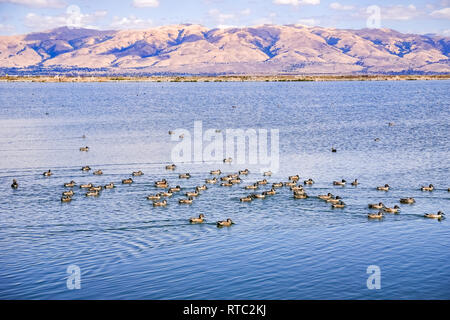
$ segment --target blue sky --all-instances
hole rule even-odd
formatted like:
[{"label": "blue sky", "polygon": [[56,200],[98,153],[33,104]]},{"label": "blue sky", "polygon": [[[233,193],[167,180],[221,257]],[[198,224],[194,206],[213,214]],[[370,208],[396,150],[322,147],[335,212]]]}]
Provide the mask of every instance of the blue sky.
[{"label": "blue sky", "polygon": [[102,29],[145,29],[162,25],[186,23],[200,24],[210,28],[236,26],[249,26],[265,24],[299,24],[315,26],[358,29],[367,27],[368,18],[377,11],[366,12],[371,5],[372,10],[379,10],[379,27],[390,28],[403,32],[420,33],[436,33],[450,36],[450,0],[421,0],[399,1],[364,0],[360,1],[340,0],[234,0],[132,0],[112,1],[100,0],[96,1],[78,0],[0,0],[0,35],[13,35],[46,30],[66,25]]}]

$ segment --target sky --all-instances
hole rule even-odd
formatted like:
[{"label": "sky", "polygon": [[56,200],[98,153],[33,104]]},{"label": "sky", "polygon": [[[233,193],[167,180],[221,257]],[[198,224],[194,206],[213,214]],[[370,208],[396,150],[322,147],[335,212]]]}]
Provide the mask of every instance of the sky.
[{"label": "sky", "polygon": [[42,31],[64,26],[91,28],[106,30],[133,29],[146,29],[163,25],[190,23],[202,25],[209,28],[219,28],[253,26],[265,24],[298,24],[310,26],[357,29],[369,27],[374,28],[390,28],[401,32],[422,34],[433,33],[450,36],[450,0],[421,0],[399,1],[367,0],[354,1],[350,0],[199,0],[128,0],[116,1],[98,0],[94,1],[82,0],[0,0],[0,35],[11,35]]}]

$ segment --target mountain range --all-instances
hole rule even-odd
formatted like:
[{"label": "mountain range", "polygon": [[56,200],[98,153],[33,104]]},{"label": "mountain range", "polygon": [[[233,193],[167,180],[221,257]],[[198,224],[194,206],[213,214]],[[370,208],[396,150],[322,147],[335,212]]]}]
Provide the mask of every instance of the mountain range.
[{"label": "mountain range", "polygon": [[250,27],[219,29],[209,29],[200,25],[185,24],[164,26],[143,30],[110,30],[76,29],[63,27],[43,32],[0,37],[0,73],[60,74],[78,72],[105,74],[145,74],[149,75],[180,74],[201,75],[246,74],[405,74],[416,73],[421,74],[450,73],[450,37],[435,35],[404,34],[390,29],[340,29],[291,25],[266,25]]}]

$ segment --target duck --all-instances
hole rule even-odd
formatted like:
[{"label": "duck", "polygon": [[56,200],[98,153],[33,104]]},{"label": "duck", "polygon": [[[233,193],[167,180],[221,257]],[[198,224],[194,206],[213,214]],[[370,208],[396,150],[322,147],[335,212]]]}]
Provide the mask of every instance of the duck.
[{"label": "duck", "polygon": [[161,199],[161,195],[159,193],[157,194],[153,195],[149,195],[145,198],[148,200],[159,200]]},{"label": "duck", "polygon": [[18,188],[18,184],[16,180],[17,179],[13,179],[13,181],[11,185],[11,188],[16,189]]},{"label": "duck", "polygon": [[88,197],[94,196],[95,197],[99,195],[99,192],[97,191],[88,191],[85,195]]},{"label": "duck", "polygon": [[388,191],[390,188],[391,187],[387,184],[383,185],[385,186],[378,186],[376,189],[380,191]]},{"label": "duck", "polygon": [[93,186],[88,189],[90,191],[100,191],[104,188],[101,186]]},{"label": "duck", "polygon": [[305,186],[306,185],[310,185],[314,184],[314,182],[310,177],[309,179],[304,181]]},{"label": "duck", "polygon": [[330,207],[335,208],[343,208],[345,207],[345,203],[342,201],[340,201],[337,203],[332,204],[332,206]]},{"label": "duck", "polygon": [[200,214],[198,218],[190,218],[189,221],[191,223],[203,223],[204,221],[204,215],[202,214]]},{"label": "duck", "polygon": [[378,213],[374,214],[375,213],[368,214],[368,218],[371,219],[380,219],[384,217],[384,216],[383,212],[379,211]]},{"label": "duck", "polygon": [[352,186],[357,186],[359,183],[357,179],[356,179],[352,182],[351,183]]},{"label": "duck", "polygon": [[139,170],[140,171],[132,172],[132,176],[141,176],[145,174],[143,172]]},{"label": "duck", "polygon": [[265,194],[261,193],[263,194],[253,194],[252,197],[256,199],[265,199],[266,195],[265,197]]},{"label": "duck", "polygon": [[253,185],[249,185],[245,187],[245,189],[250,190],[254,190],[259,188],[259,187],[255,182]]},{"label": "duck", "polygon": [[393,126],[396,124],[394,122],[390,122],[389,121],[388,126]]},{"label": "duck", "polygon": [[68,196],[70,197],[74,195],[74,191],[72,190],[68,191],[66,191],[61,194],[64,196]]},{"label": "duck", "polygon": [[68,202],[72,201],[72,198],[69,196],[62,196],[61,198],[61,202]]},{"label": "duck", "polygon": [[263,173],[263,176],[271,176],[272,174],[272,172],[271,171],[267,171]]},{"label": "duck", "polygon": [[207,190],[207,186],[205,185],[201,185],[203,186],[197,186],[196,189],[198,191],[202,191]]},{"label": "duck", "polygon": [[205,179],[205,183],[209,184],[213,184],[217,183],[217,179],[215,178],[211,179]]},{"label": "duck", "polygon": [[429,184],[428,188],[427,186],[423,186],[421,187],[421,191],[432,191],[434,190],[434,186],[431,184]]},{"label": "duck", "polygon": [[400,203],[407,204],[411,204],[415,203],[415,199],[411,197],[407,197],[409,198],[402,198],[400,199]]},{"label": "duck", "polygon": [[264,179],[256,182],[258,183],[256,184],[261,185],[266,185],[268,183],[266,179]]},{"label": "duck", "polygon": [[293,195],[294,198],[297,199],[304,199],[308,198],[308,195],[305,193],[300,193],[294,192]]},{"label": "duck", "polygon": [[227,220],[223,221],[217,221],[216,225],[218,226],[216,227],[228,227],[235,223],[229,218]]},{"label": "duck", "polygon": [[113,182],[111,182],[103,187],[106,189],[111,189],[115,188],[115,186]]},{"label": "duck", "polygon": [[302,186],[293,186],[289,188],[291,189],[290,190],[294,192],[304,192],[304,190]]},{"label": "duck", "polygon": [[178,185],[175,187],[173,187],[169,189],[169,192],[173,193],[175,192],[179,192],[181,189],[182,188]]},{"label": "duck", "polygon": [[162,192],[161,191],[160,196],[166,197],[170,197],[174,194],[171,192]]},{"label": "duck", "polygon": [[274,183],[272,184],[272,188],[280,188],[284,185],[283,184],[282,182],[277,182],[279,183]]},{"label": "duck", "polygon": [[68,183],[64,183],[64,187],[74,187],[76,183],[74,182],[76,181],[71,180],[73,181],[71,181]]},{"label": "duck", "polygon": [[164,168],[167,170],[175,170],[176,166],[175,164],[171,164],[169,165],[168,165]]},{"label": "duck", "polygon": [[229,182],[224,182],[219,185],[221,186],[229,187],[233,186],[233,184]]},{"label": "duck", "polygon": [[79,149],[80,151],[85,152],[89,151],[89,147],[87,146],[83,147],[80,147]]},{"label": "duck", "polygon": [[331,152],[336,153],[337,151],[337,149],[332,147],[331,150]]},{"label": "duck", "polygon": [[239,171],[239,175],[248,175],[249,174],[249,170],[247,169],[243,170],[241,170]]},{"label": "duck", "polygon": [[346,185],[346,181],[347,180],[343,179],[340,181],[333,181],[333,185],[345,186]]},{"label": "duck", "polygon": [[89,171],[92,169],[88,166],[85,166],[80,169],[83,171]]},{"label": "duck", "polygon": [[93,186],[92,183],[88,183],[90,184],[82,184],[81,183],[80,188],[91,188]]},{"label": "duck", "polygon": [[232,158],[230,157],[223,159],[223,162],[226,163],[231,163],[232,162]]},{"label": "duck", "polygon": [[393,213],[398,213],[400,209],[401,208],[397,205],[396,204],[393,208],[385,207],[382,209],[384,212]]},{"label": "duck", "polygon": [[173,135],[175,133],[171,130],[169,130],[168,133],[169,135]]},{"label": "duck", "polygon": [[333,195],[330,193],[326,194],[328,195],[318,195],[318,198],[322,200],[327,200],[333,198]]},{"label": "duck", "polygon": [[164,200],[159,202],[155,201],[153,202],[153,206],[166,206],[167,204],[167,200]]},{"label": "duck", "polygon": [[375,138],[374,140],[375,142],[379,142],[380,140],[380,138]]},{"label": "duck", "polygon": [[184,194],[188,197],[197,197],[199,194],[198,190],[197,190],[193,192],[187,192]]},{"label": "duck", "polygon": [[341,202],[341,197],[339,196],[334,197],[336,198],[331,198],[326,200],[326,202],[334,204]]},{"label": "duck", "polygon": [[234,184],[240,184],[242,180],[238,178],[234,178],[234,179],[229,180],[229,183]]},{"label": "duck", "polygon": [[167,180],[163,178],[164,179],[155,182],[155,185],[162,184],[168,184]]},{"label": "duck", "polygon": [[222,181],[229,181],[233,179],[230,175],[222,177],[219,179]]},{"label": "duck", "polygon": [[264,191],[263,194],[266,195],[275,195],[276,193],[275,189],[272,188],[272,189],[268,191]]},{"label": "duck", "polygon": [[424,217],[429,218],[435,219],[439,219],[439,220],[443,218],[445,215],[442,211],[438,211],[437,214],[433,214],[429,213],[424,215]]},{"label": "duck", "polygon": [[290,182],[286,182],[285,181],[284,186],[291,187],[295,186],[298,184],[294,181],[288,181]]},{"label": "duck", "polygon": [[187,179],[191,178],[191,175],[189,173],[185,173],[183,174],[179,174],[179,178],[182,179]]},{"label": "duck", "polygon": [[53,174],[50,169],[42,174],[47,177],[48,177],[52,175]]},{"label": "duck", "polygon": [[254,199],[250,196],[247,196],[240,198],[240,202],[250,202]]},{"label": "duck", "polygon": [[184,134],[180,134],[179,137],[181,139],[185,138],[184,137]]},{"label": "duck", "polygon": [[192,197],[188,197],[188,199],[180,199],[179,202],[181,204],[192,204],[193,200],[193,198]]},{"label": "duck", "polygon": [[102,170],[97,170],[92,173],[95,175],[102,175],[103,174]]},{"label": "duck", "polygon": [[383,203],[381,202],[377,203],[379,204],[370,204],[367,206],[371,209],[383,209],[385,207]]},{"label": "duck", "polygon": [[130,178],[126,178],[128,179],[123,179],[122,182],[122,184],[132,184],[133,182],[134,181]]},{"label": "duck", "polygon": [[219,169],[215,170],[210,171],[210,174],[213,175],[220,175],[221,174],[221,170]]},{"label": "duck", "polygon": [[298,181],[300,177],[298,176],[300,175],[296,175],[294,176],[290,176],[289,175],[288,180],[293,181]]}]

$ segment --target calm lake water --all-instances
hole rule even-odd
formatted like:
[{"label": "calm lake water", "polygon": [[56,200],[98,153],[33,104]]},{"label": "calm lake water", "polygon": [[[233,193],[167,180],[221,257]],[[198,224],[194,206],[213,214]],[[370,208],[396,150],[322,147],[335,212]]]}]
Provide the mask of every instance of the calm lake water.
[{"label": "calm lake water", "polygon": [[[404,81],[398,82],[186,83],[0,83],[0,299],[450,299],[450,228],[449,219],[437,220],[423,218],[423,214],[440,210],[450,214],[450,156],[450,81]],[[300,174],[301,181],[312,177],[316,183],[305,187],[310,196],[331,192],[342,197],[347,205],[344,209],[331,209],[330,205],[314,197],[296,201],[288,188],[279,189],[277,195],[250,203],[240,203],[238,198],[250,193],[242,187],[262,178],[258,165],[244,165],[200,163],[180,165],[171,173],[164,168],[171,160],[172,142],[167,130],[181,128],[193,131],[194,121],[203,121],[203,128],[279,129],[280,168],[268,182],[286,181],[289,175]],[[228,188],[213,184],[190,205],[179,205],[180,193],[169,199],[167,207],[153,207],[145,196],[157,192],[153,182],[165,177],[172,185],[181,185],[183,193],[203,184],[210,170],[218,168],[227,174],[247,167],[252,171],[241,184]],[[71,181],[99,184],[116,182],[116,189],[102,191],[99,198],[86,198],[77,186],[71,203],[60,203],[63,183]],[[368,221],[368,204],[381,201],[390,206],[401,205],[401,214],[387,214],[382,221]],[[81,272],[81,290],[69,290],[66,285],[68,265],[79,265]],[[368,265],[378,265],[381,270],[381,290],[369,290],[366,285]],[[360,186],[335,187],[331,181],[345,178],[348,182],[358,177]],[[121,185],[121,181],[138,169],[145,173],[131,185]],[[201,225],[189,225],[188,219],[201,213],[206,216],[207,222]],[[217,228],[214,221],[231,218],[236,224],[229,228]],[[84,165],[103,170],[102,176],[81,172]],[[400,197],[415,197],[415,205],[398,204]],[[421,192],[419,186],[432,183],[437,189],[432,192]],[[376,191],[375,187],[387,183],[393,188],[388,192]],[[191,172],[190,180],[177,179],[180,172]],[[13,177],[21,186],[16,191],[10,187]],[[55,173],[49,179],[41,174],[49,168]],[[90,152],[79,152],[79,146],[90,146]],[[329,152],[332,145],[338,149],[336,153]]]}]

